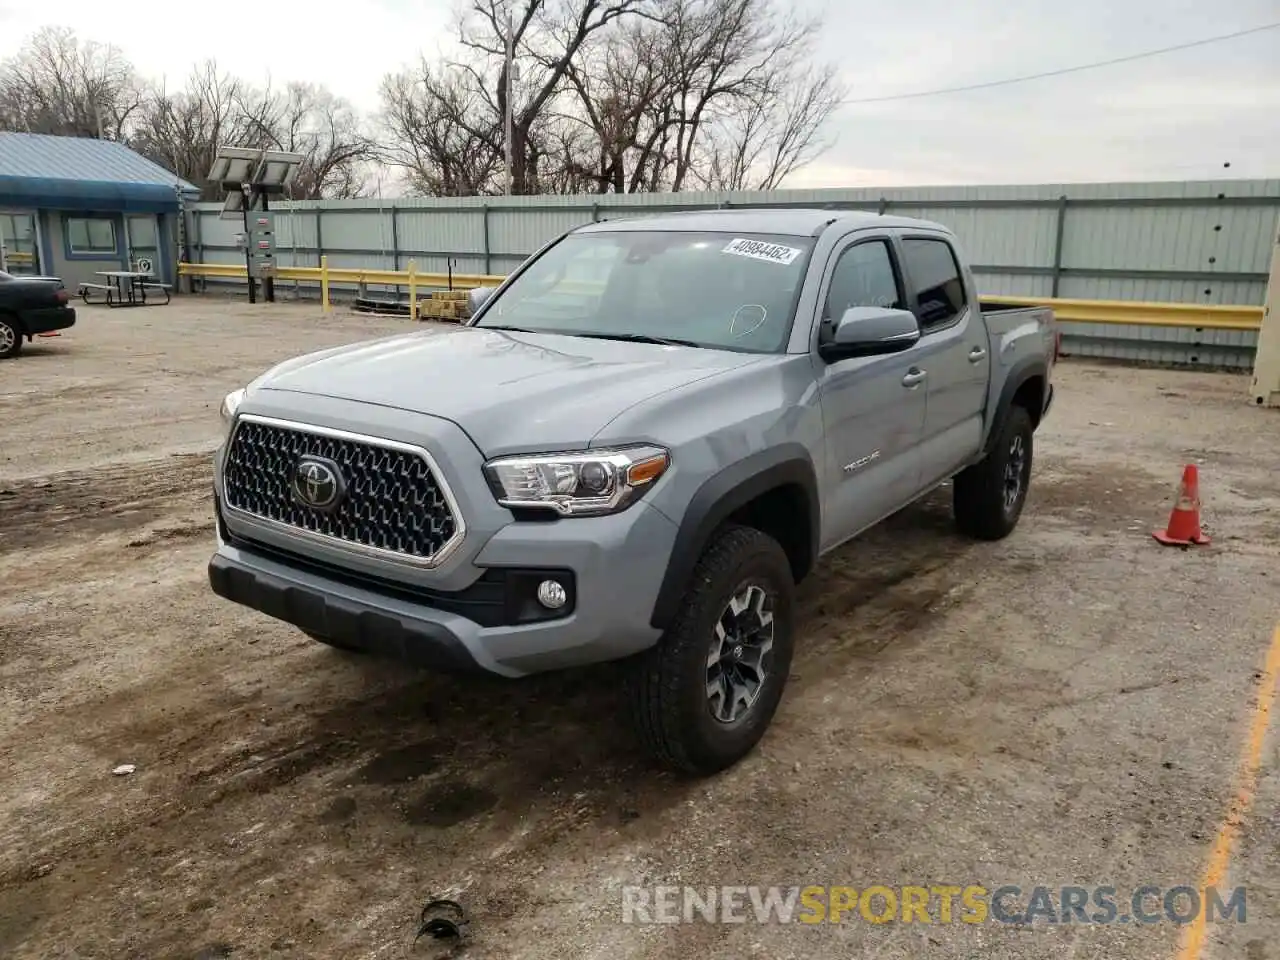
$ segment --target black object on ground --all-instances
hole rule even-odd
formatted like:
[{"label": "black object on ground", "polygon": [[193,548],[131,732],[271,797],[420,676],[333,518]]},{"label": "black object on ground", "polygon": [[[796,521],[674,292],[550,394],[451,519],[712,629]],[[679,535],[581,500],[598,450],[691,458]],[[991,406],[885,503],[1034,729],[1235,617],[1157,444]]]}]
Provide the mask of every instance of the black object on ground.
[{"label": "black object on ground", "polygon": [[424,935],[429,935],[436,939],[448,939],[461,937],[467,922],[463,908],[454,901],[446,899],[433,899],[424,906],[420,916],[419,928],[415,938],[415,942]]}]

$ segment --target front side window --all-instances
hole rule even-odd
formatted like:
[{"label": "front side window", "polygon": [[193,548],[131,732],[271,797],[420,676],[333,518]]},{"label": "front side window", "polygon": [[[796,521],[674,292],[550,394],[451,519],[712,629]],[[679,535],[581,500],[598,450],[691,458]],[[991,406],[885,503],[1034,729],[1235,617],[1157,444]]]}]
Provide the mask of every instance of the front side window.
[{"label": "front side window", "polygon": [[950,244],[941,239],[907,238],[902,241],[904,261],[918,302],[917,313],[922,329],[926,331],[948,325],[960,315],[966,304],[966,295],[957,260]]},{"label": "front side window", "polygon": [[789,336],[797,298],[813,241],[806,237],[673,231],[621,231],[570,235],[529,265],[486,310],[477,327],[510,327],[536,332],[625,339],[649,337],[685,341],[703,347],[751,352],[783,352]]},{"label": "front side window", "polygon": [[855,244],[842,252],[833,271],[826,300],[824,319],[837,322],[848,308],[867,306],[904,309],[903,299],[894,268],[889,246],[886,241],[878,240]]},{"label": "front side window", "polygon": [[68,246],[71,253],[81,255],[101,254],[113,256],[117,253],[117,246],[114,222],[108,219],[73,217],[66,220],[66,226]]}]

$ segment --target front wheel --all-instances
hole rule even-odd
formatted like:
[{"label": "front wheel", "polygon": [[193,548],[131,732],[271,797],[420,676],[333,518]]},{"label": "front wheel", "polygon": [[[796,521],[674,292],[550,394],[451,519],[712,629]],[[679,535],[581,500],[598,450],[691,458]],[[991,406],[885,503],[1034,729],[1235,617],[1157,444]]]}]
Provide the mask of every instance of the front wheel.
[{"label": "front wheel", "polygon": [[794,582],[787,555],[773,538],[753,528],[730,526],[717,535],[698,561],[677,615],[660,642],[632,663],[629,679],[633,715],[642,740],[659,761],[681,773],[709,776],[734,764],[751,752],[766,731],[780,702],[790,669],[793,647]]},{"label": "front wheel", "polygon": [[16,356],[21,351],[23,343],[21,331],[14,320],[5,316],[0,316],[0,360]]},{"label": "front wheel", "polygon": [[1020,406],[1013,406],[1009,410],[995,443],[985,459],[956,475],[953,486],[953,506],[957,526],[965,534],[981,540],[999,540],[1009,535],[1016,526],[1025,503],[1031,475],[1034,428],[1028,411]]}]

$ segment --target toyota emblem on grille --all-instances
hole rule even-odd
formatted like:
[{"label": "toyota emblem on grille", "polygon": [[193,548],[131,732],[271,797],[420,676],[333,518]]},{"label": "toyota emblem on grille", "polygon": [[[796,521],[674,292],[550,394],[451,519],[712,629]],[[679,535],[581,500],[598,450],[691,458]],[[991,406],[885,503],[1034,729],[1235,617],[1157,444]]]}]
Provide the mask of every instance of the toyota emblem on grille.
[{"label": "toyota emblem on grille", "polygon": [[345,492],[345,484],[337,464],[330,460],[315,456],[307,455],[300,458],[295,467],[292,486],[294,494],[298,501],[307,506],[324,511],[330,510],[338,504]]}]

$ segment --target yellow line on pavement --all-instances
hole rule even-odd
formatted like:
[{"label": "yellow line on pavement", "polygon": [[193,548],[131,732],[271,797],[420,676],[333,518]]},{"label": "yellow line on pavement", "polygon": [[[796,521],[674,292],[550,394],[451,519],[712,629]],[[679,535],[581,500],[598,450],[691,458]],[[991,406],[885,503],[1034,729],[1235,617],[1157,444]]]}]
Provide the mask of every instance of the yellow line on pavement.
[{"label": "yellow line on pavement", "polygon": [[1276,626],[1257,688],[1257,696],[1252,715],[1248,736],[1237,773],[1235,789],[1224,818],[1218,830],[1205,872],[1201,890],[1201,909],[1191,924],[1184,928],[1176,960],[1200,960],[1206,934],[1205,890],[1220,884],[1225,878],[1233,847],[1244,817],[1252,803],[1265,740],[1280,678],[1280,626]]}]

